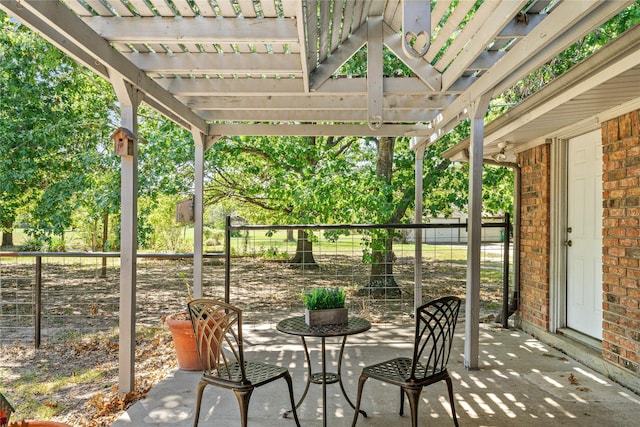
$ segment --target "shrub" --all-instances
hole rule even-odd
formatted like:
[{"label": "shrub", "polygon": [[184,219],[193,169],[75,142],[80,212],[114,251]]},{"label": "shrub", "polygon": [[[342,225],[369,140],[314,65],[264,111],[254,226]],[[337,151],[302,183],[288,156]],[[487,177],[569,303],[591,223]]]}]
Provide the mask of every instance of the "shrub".
[{"label": "shrub", "polygon": [[302,298],[305,305],[308,310],[316,310],[338,308],[344,308],[346,297],[346,293],[343,289],[337,288],[317,288],[303,293]]}]

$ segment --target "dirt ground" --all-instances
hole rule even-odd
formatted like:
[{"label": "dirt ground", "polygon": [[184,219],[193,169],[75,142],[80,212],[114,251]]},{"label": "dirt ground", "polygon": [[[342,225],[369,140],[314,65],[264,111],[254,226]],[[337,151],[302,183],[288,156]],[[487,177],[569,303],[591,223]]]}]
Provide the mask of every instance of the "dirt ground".
[{"label": "dirt ground", "polygon": [[[102,277],[96,265],[46,265],[43,281],[43,344],[35,350],[31,329],[7,324],[13,322],[22,322],[29,317],[20,313],[31,308],[30,294],[32,266],[6,263],[0,264],[0,293],[2,305],[0,312],[0,391],[19,409],[12,420],[33,419],[37,407],[48,407],[48,418],[82,427],[108,426],[125,410],[176,367],[171,336],[161,323],[163,315],[183,309],[192,272],[190,261],[146,261],[139,264],[137,284],[136,390],[128,395],[118,393],[118,346],[117,326],[119,273],[116,267],[109,265],[107,277]],[[275,319],[300,309],[299,295],[306,286],[342,286],[352,291],[362,286],[362,279],[367,277],[366,267],[340,256],[317,260],[321,267],[302,272],[283,263],[254,260],[234,260],[232,264],[231,302],[244,308],[245,328],[269,316]],[[394,274],[402,296],[393,298],[350,297],[350,309],[374,322],[410,323],[413,300],[413,264],[411,259],[397,259],[394,268]],[[463,263],[425,261],[423,301],[445,295],[465,296],[466,267]],[[488,321],[500,310],[502,288],[499,263],[490,262],[484,267],[490,270],[481,287],[482,317]],[[224,270],[221,261],[209,260],[205,266],[204,288],[205,296],[220,298],[224,297]],[[18,302],[26,294],[26,303]]]}]

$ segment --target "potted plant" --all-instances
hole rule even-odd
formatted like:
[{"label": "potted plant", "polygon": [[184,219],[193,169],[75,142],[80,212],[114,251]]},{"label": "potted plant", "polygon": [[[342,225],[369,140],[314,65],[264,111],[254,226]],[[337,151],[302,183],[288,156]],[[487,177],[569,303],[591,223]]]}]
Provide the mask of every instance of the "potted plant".
[{"label": "potted plant", "polygon": [[347,323],[348,319],[348,309],[345,307],[346,293],[343,289],[337,287],[333,288],[317,288],[304,292],[302,297],[305,307],[305,322],[310,326],[317,326],[331,324],[340,324]]},{"label": "potted plant", "polygon": [[0,393],[0,427],[68,427],[72,427],[68,424],[51,421],[29,421],[23,420],[19,422],[13,422],[9,423],[9,419],[11,418],[11,415],[14,411],[14,409],[5,397]]},{"label": "potted plant", "polygon": [[164,321],[172,335],[179,368],[184,370],[193,371],[201,370],[200,362],[197,349],[195,337],[191,321],[187,312],[180,312],[167,315]]},{"label": "potted plant", "polygon": [[[186,311],[176,312],[165,317],[164,321],[172,335],[177,358],[178,365],[180,369],[190,371],[197,371],[202,369],[198,352],[195,335],[190,316]],[[188,302],[193,299],[191,287],[183,272],[181,275],[187,290],[187,296],[186,301]],[[214,319],[211,319],[219,329],[222,324]],[[222,334],[222,330],[218,331],[216,330],[215,334],[219,339]],[[213,341],[211,346],[215,345]]]}]

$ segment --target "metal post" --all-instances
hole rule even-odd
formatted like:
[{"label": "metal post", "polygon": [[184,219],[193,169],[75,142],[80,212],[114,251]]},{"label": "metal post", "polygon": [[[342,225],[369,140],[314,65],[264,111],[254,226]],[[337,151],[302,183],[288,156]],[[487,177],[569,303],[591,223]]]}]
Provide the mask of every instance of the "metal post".
[{"label": "metal post", "polygon": [[42,263],[41,256],[36,256],[36,265],[35,288],[35,349],[39,348],[41,343],[41,316],[42,308],[41,303],[42,297],[41,293],[42,277]]},{"label": "metal post", "polygon": [[231,224],[231,217],[227,215],[226,219],[225,234],[225,303],[229,304],[230,298],[230,267],[231,255],[230,257],[231,249],[231,234],[230,230]]},{"label": "metal post", "polygon": [[510,213],[505,213],[504,240],[503,271],[503,306],[502,313],[503,327],[508,330],[509,302],[509,237],[511,228],[510,223]]}]

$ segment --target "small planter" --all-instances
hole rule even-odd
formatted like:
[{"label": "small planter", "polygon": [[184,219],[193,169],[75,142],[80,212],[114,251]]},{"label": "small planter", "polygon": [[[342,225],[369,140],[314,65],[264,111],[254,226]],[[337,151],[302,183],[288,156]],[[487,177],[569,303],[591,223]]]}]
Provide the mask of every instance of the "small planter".
[{"label": "small planter", "polygon": [[53,421],[32,421],[27,420],[16,423],[9,424],[9,427],[72,427],[71,425],[64,423],[57,422]]},{"label": "small planter", "polygon": [[176,313],[166,317],[165,321],[172,334],[177,357],[178,365],[180,369],[191,371],[197,371],[202,369],[199,358],[193,328],[189,319],[185,313]]},{"label": "small planter", "polygon": [[[203,369],[199,356],[192,324],[186,312],[172,314],[166,317],[165,321],[172,334],[179,368],[183,370],[192,371],[198,371]],[[216,328],[209,328],[215,330],[216,340],[212,341],[212,346],[221,339],[223,328],[221,324]],[[207,360],[205,369],[210,369],[212,362]],[[207,321],[221,323],[213,318]],[[213,348],[213,353],[216,354],[217,348]],[[219,319],[224,316],[222,314],[216,319]]]},{"label": "small planter", "polygon": [[305,321],[308,326],[317,326],[335,324],[344,324],[348,322],[348,308],[335,308],[333,309],[329,309],[313,310],[305,309]]}]

